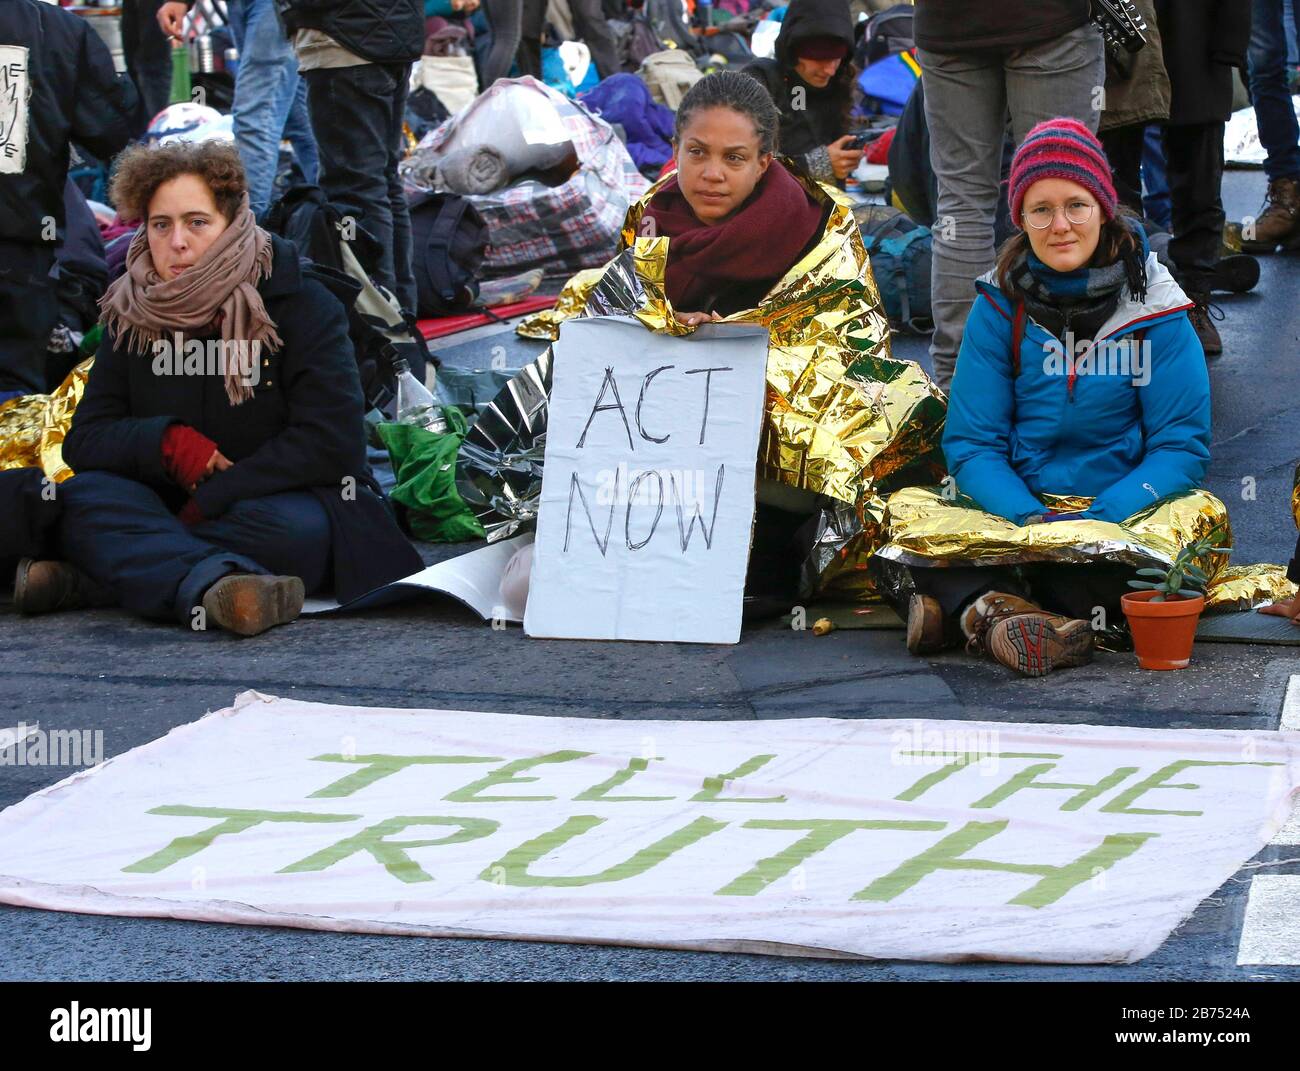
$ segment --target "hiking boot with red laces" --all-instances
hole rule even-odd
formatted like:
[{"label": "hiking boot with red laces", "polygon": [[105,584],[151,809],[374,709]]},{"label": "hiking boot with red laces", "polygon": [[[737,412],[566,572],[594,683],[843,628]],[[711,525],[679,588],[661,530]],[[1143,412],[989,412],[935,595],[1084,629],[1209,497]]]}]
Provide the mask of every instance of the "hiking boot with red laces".
[{"label": "hiking boot with red laces", "polygon": [[985,655],[1026,676],[1042,676],[1059,667],[1083,665],[1091,661],[1094,647],[1094,634],[1087,621],[1048,613],[1027,600],[1006,593],[990,592],[980,598],[962,613],[961,628],[968,639],[968,652]]},{"label": "hiking boot with red laces", "polygon": [[1250,221],[1242,223],[1241,247],[1245,252],[1272,253],[1279,245],[1288,250],[1300,248],[1300,180],[1296,177],[1284,177],[1270,181],[1263,209],[1252,225]]}]

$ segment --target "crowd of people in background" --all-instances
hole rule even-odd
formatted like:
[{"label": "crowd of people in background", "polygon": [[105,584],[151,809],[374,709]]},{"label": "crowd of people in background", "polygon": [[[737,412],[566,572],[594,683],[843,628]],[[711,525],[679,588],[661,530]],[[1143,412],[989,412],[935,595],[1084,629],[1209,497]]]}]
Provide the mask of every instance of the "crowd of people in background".
[{"label": "crowd of people in background", "polygon": [[[898,126],[922,138],[921,181],[894,198],[931,228],[932,379],[948,397],[947,467],[984,510],[1025,526],[1063,519],[1042,505],[1043,494],[1087,495],[1092,518],[1119,522],[1144,504],[1195,490],[1208,469],[1209,391],[1205,360],[1222,352],[1213,292],[1250,289],[1260,277],[1253,255],[1300,247],[1300,140],[1289,87],[1283,0],[1134,0],[1147,28],[1140,52],[1107,47],[1087,0],[916,0],[910,58],[922,73]],[[301,177],[372,236],[363,269],[410,314],[417,306],[410,207],[402,179],[412,65],[451,40],[473,41],[479,86],[514,75],[541,78],[550,9],[544,0],[225,0],[238,61],[232,105],[234,148],[130,149],[117,160],[110,192],[124,220],[143,224],[102,304],[107,332],[65,451],[80,476],[69,483],[66,570],[28,562],[15,591],[29,612],[112,600],[148,616],[186,618],[199,606],[229,630],[248,635],[293,618],[305,592],[332,581],[356,593],[418,567],[366,476],[361,396],[348,376],[349,327],[321,278],[260,226],[274,206],[283,143],[288,142]],[[682,322],[691,325],[756,307],[796,261],[824,238],[832,206],[814,184],[848,189],[871,142],[858,108],[863,15],[892,5],[858,0],[790,0],[770,57],[721,55],[678,107],[666,182],[642,208],[671,240],[665,283]],[[127,73],[118,76],[106,49],[77,16],[38,0],[0,0],[0,41],[31,48],[26,139],[0,163],[0,399],[51,389],[58,381],[45,353],[57,302],[50,283],[73,145],[112,162],[167,102],[172,43],[184,40],[194,0],[125,0],[122,27]],[[915,572],[908,646],[919,653],[963,639],[1023,674],[1086,661],[1093,642],[1077,608],[1117,597],[1116,578],[1089,572],[1108,592],[1079,596],[1075,577],[1056,572],[1031,596],[1013,577],[956,568]],[[1056,384],[1021,363],[1021,350],[1132,332],[1155,347],[1152,386],[1141,398],[1113,383],[1080,389],[1109,425],[1060,424]],[[160,384],[132,360],[151,341],[180,326],[212,339],[254,329],[270,351],[260,387],[232,385],[215,402],[191,384]],[[1267,161],[1268,197],[1258,217],[1227,226],[1221,195],[1225,127],[1246,71]],[[599,81],[629,69],[627,25],[656,17],[655,0],[569,0],[563,7]],[[711,3],[660,7],[661,24],[717,31]],[[316,491],[344,480],[360,484],[363,512]],[[377,574],[356,551],[365,538],[392,546]]]}]

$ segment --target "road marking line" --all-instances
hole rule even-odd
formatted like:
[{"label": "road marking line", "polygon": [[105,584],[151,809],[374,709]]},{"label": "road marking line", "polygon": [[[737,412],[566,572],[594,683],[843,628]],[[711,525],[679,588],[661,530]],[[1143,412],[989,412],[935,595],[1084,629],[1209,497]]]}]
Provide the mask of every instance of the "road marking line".
[{"label": "road marking line", "polygon": [[1242,930],[1237,961],[1238,966],[1287,965],[1300,965],[1300,889],[1300,876],[1286,875],[1258,875],[1252,879]]},{"label": "road marking line", "polygon": [[1279,727],[1280,730],[1300,731],[1300,675],[1291,675],[1289,680],[1284,699]]}]

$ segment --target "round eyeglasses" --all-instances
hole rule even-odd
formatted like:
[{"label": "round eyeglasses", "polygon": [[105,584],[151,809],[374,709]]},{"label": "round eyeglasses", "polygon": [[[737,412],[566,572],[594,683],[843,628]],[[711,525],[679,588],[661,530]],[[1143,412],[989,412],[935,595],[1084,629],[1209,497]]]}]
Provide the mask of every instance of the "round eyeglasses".
[{"label": "round eyeglasses", "polygon": [[[1024,220],[1031,227],[1037,230],[1047,229],[1053,224],[1056,214],[1061,208],[1041,205],[1023,213]],[[1089,221],[1096,206],[1090,203],[1076,201],[1062,207],[1068,222],[1073,225],[1082,225]]]}]

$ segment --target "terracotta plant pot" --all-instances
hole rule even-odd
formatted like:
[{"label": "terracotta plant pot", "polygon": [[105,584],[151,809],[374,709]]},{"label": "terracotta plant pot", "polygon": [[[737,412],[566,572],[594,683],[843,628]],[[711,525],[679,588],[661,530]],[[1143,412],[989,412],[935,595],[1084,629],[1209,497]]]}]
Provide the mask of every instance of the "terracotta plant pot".
[{"label": "terracotta plant pot", "polygon": [[1152,670],[1172,670],[1185,668],[1189,664],[1198,620],[1204,606],[1204,597],[1180,598],[1158,602],[1151,601],[1158,592],[1147,590],[1122,595],[1121,604],[1129,623],[1140,667]]}]

